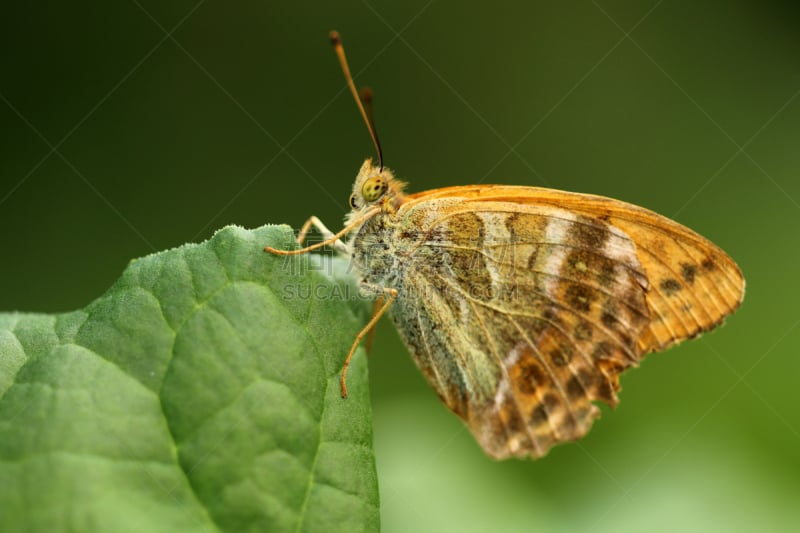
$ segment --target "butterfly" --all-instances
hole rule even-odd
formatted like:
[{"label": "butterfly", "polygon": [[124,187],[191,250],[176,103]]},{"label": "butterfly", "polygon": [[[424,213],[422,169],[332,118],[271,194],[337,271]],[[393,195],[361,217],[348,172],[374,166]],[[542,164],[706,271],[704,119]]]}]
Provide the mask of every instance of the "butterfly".
[{"label": "butterfly", "polygon": [[338,33],[330,35],[348,84],[375,143],[379,161],[365,160],[356,178],[344,229],[335,234],[312,216],[298,234],[300,244],[313,226],[325,240],[296,250],[265,249],[274,254],[301,254],[328,245],[350,258],[362,293],[376,298],[376,312],[357,337],[344,363],[341,376],[342,396],[347,397],[346,370],[357,347],[387,309],[416,364],[445,405],[464,421],[482,448],[492,458],[542,457],[556,444],[577,440],[587,433],[600,413],[595,400],[617,406],[620,373],[639,364],[644,356],[715,328],[742,303],[745,282],[738,266],[724,251],[687,227],[641,207],[605,197],[526,186],[484,185],[455,186],[406,195],[403,184],[384,166],[372,116],[370,94],[356,92]]}]

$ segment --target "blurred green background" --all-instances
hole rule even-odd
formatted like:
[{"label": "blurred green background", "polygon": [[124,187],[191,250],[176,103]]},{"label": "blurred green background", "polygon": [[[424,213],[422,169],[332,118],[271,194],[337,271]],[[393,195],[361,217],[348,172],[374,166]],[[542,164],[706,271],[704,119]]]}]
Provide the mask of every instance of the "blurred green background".
[{"label": "blurred green background", "polygon": [[384,531],[461,531],[470,530],[711,531],[796,530],[800,514],[800,356],[800,269],[800,164],[800,13],[795,2],[690,1],[472,2],[256,2],[115,0],[103,2],[17,2],[5,6],[0,28],[0,148],[0,309],[56,312],[81,307],[102,293],[132,258],[207,237],[226,224],[302,223],[311,213],[338,229],[355,173],[372,148],[327,41],[333,27],[342,34],[357,83],[372,85],[386,162],[414,191],[477,182],[541,185],[620,198],[671,216],[713,240],[739,261],[749,285],[744,305],[723,329],[649,359],[622,379],[621,405],[607,411],[584,441],[556,448],[543,460],[492,462],[426,386],[387,320],[380,325],[370,362]]}]

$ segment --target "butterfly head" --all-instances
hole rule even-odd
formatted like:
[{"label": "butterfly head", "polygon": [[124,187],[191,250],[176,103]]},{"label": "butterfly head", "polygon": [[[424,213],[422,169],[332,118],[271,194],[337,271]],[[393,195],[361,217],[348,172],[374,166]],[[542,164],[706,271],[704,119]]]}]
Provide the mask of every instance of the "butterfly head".
[{"label": "butterfly head", "polygon": [[355,180],[349,202],[353,212],[359,212],[367,208],[379,205],[397,207],[401,201],[405,184],[394,178],[393,173],[388,169],[373,164],[372,159],[368,157],[363,164]]}]

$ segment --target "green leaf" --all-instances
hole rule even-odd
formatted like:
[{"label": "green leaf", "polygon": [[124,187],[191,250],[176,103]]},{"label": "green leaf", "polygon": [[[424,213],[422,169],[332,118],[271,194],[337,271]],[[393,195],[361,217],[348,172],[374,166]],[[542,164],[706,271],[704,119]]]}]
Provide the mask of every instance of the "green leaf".
[{"label": "green leaf", "polygon": [[358,531],[379,529],[377,481],[374,462],[366,358],[359,350],[348,375],[349,399],[340,397],[339,374],[344,356],[365,319],[366,303],[358,300],[344,262],[313,254],[288,257],[264,253],[263,247],[289,248],[294,239],[289,227],[268,226],[252,231],[229,226],[202,244],[184,246],[133,261],[108,293],[81,310],[61,315],[0,313],[0,522],[3,531]]}]

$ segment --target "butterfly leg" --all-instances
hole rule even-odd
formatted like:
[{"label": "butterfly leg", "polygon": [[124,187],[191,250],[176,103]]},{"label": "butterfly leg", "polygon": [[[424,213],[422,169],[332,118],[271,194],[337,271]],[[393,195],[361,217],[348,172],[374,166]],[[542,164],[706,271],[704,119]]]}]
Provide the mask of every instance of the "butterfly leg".
[{"label": "butterfly leg", "polygon": [[301,228],[298,234],[297,239],[298,244],[302,245],[304,242],[307,234],[312,227],[316,229],[322,236],[324,241],[333,241],[332,244],[335,250],[340,253],[347,253],[346,245],[338,239],[334,240],[334,233],[329,230],[316,216],[311,216],[304,224]]},{"label": "butterfly leg", "polygon": [[349,352],[344,362],[341,374],[341,390],[343,398],[347,398],[346,375],[351,360],[361,340],[372,330],[379,319],[384,314],[396,297],[398,293],[397,289],[393,288],[382,288],[385,300],[382,305],[378,308],[364,328],[360,331],[351,347]]},{"label": "butterfly leg", "polygon": [[[377,326],[377,323],[369,330],[365,346],[366,353],[369,354],[373,343]],[[373,311],[373,315],[375,315],[383,304],[384,302],[384,298],[382,295],[376,299],[374,304]]]},{"label": "butterfly leg", "polygon": [[[264,251],[278,255],[297,255],[305,253],[330,245],[336,246],[336,244],[343,236],[359,227],[368,219],[376,215],[381,211],[381,207],[377,206],[369,210],[359,217],[353,220],[344,228],[334,235],[317,220],[316,217],[311,217],[301,229],[301,234],[304,238],[311,226],[315,224],[315,219],[325,231],[328,236],[325,240],[303,248],[292,250],[279,250],[267,245],[264,249]],[[302,230],[305,229],[305,234]]]}]

